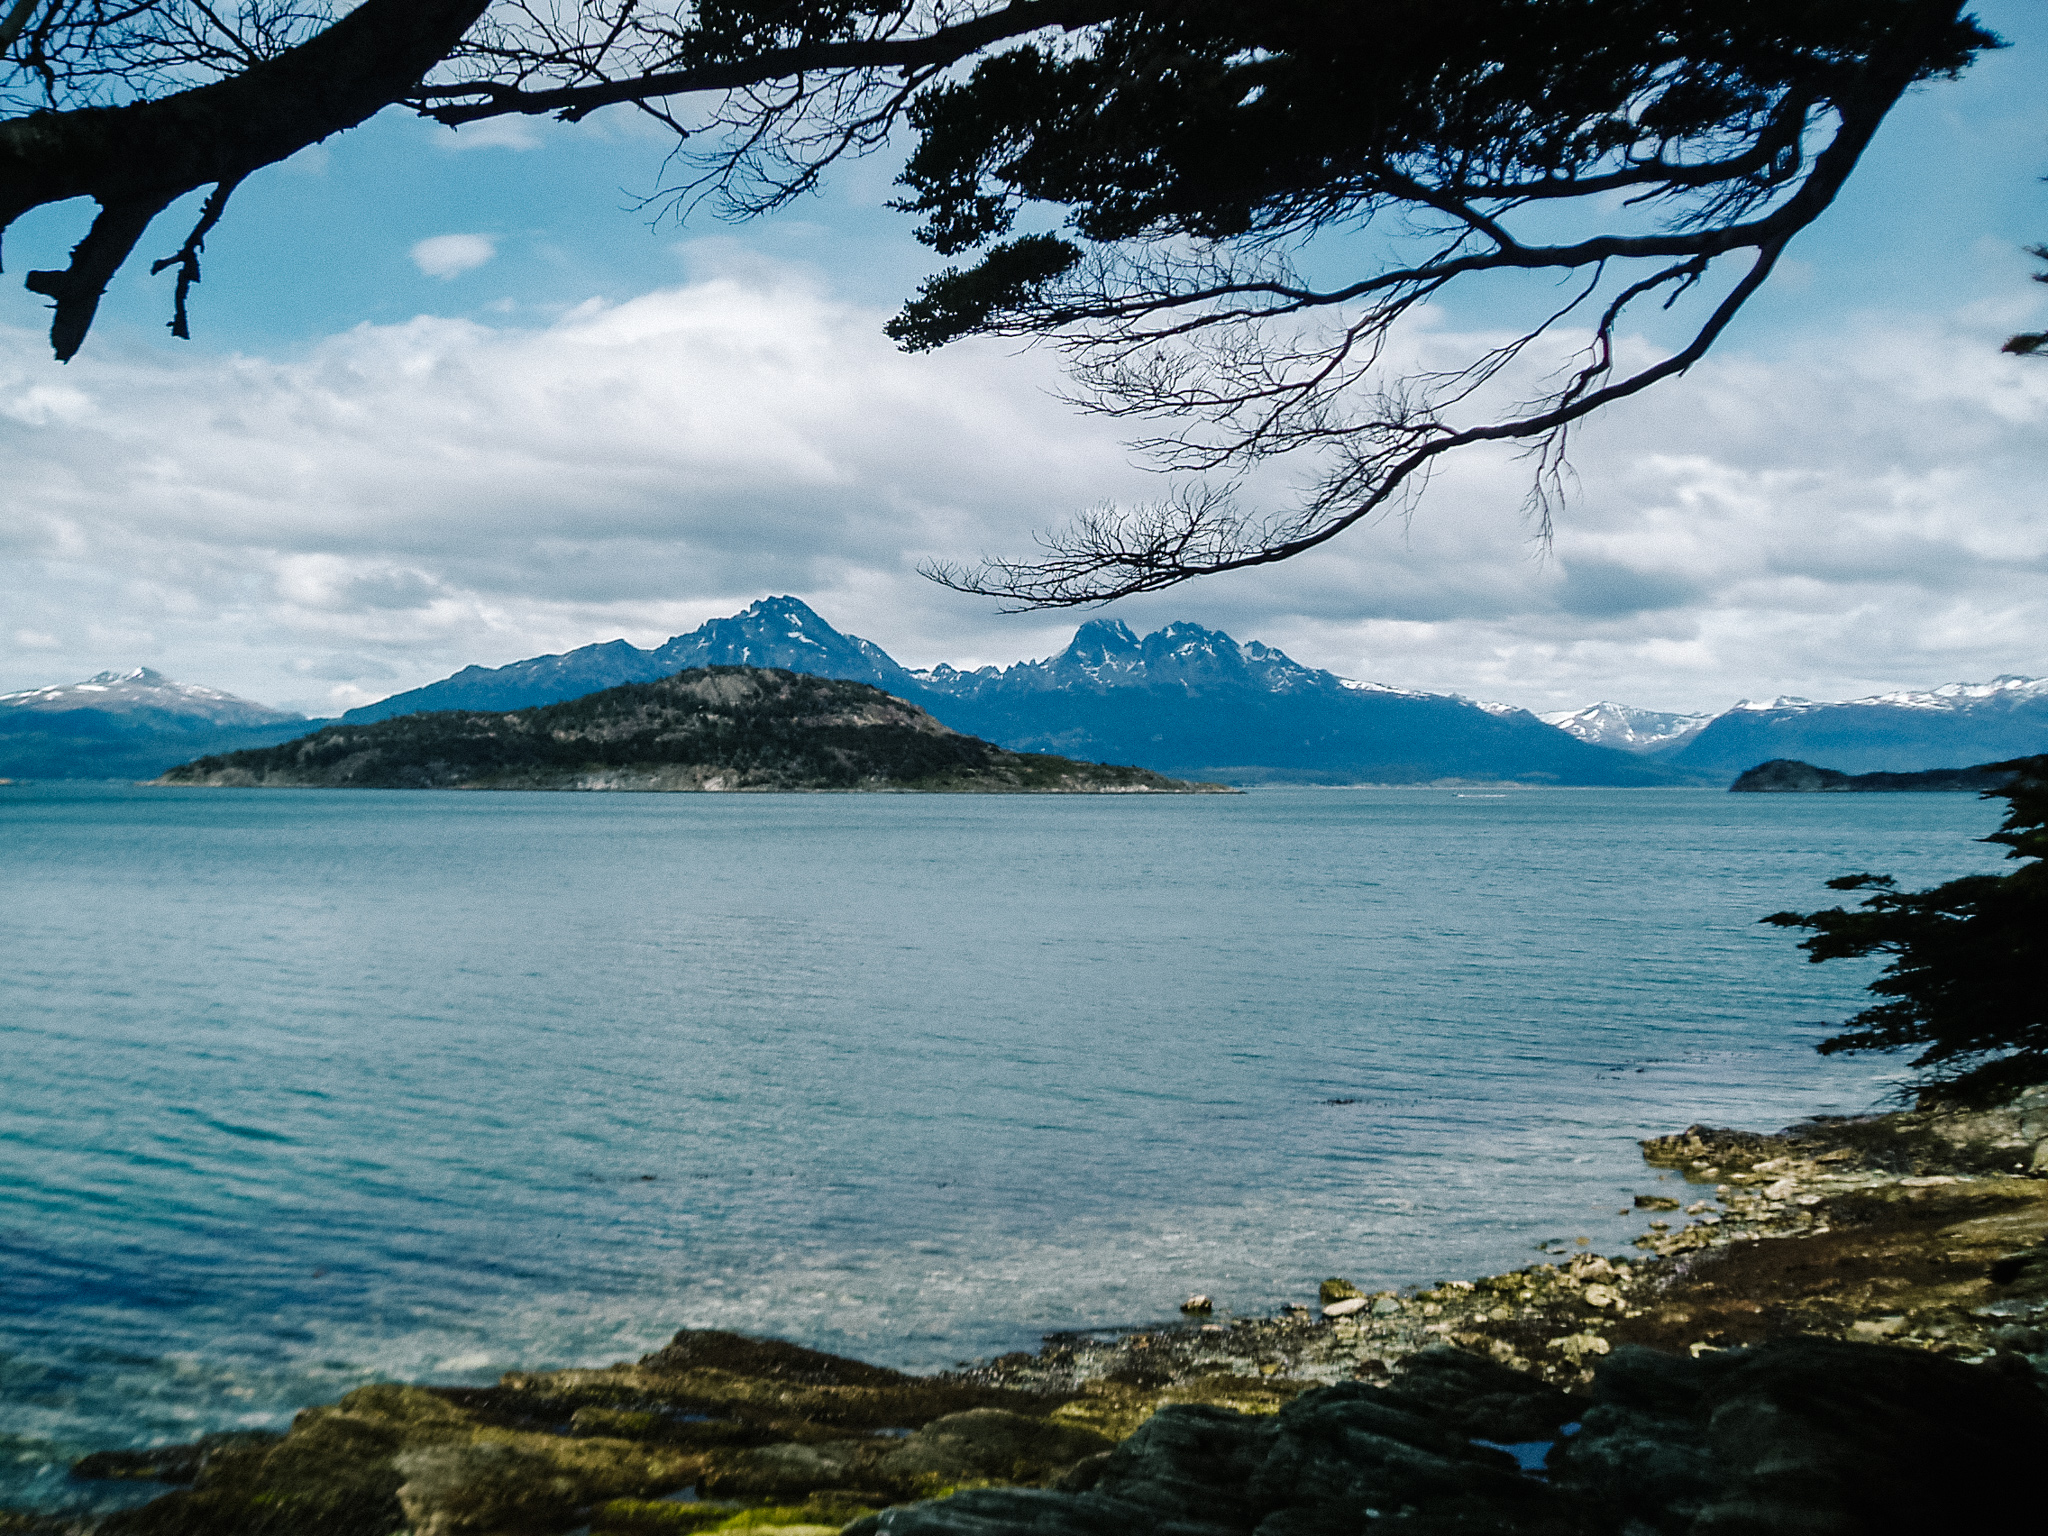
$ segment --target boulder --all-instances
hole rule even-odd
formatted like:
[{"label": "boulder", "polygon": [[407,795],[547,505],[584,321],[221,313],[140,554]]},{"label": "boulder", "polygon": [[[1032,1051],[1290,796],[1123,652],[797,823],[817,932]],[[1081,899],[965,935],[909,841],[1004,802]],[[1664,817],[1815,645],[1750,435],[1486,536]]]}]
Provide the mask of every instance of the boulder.
[{"label": "boulder", "polygon": [[814,1386],[861,1387],[899,1387],[917,1380],[900,1372],[773,1339],[761,1339],[719,1330],[684,1330],[676,1334],[669,1345],[641,1360],[644,1368],[668,1375],[710,1369],[759,1380]]},{"label": "boulder", "polygon": [[509,1444],[487,1442],[433,1446],[401,1453],[393,1464],[405,1479],[397,1494],[413,1536],[551,1536],[572,1524],[581,1500],[577,1483],[562,1475],[551,1460]]},{"label": "boulder", "polygon": [[717,1459],[697,1480],[700,1494],[719,1499],[800,1497],[815,1491],[855,1486],[862,1462],[873,1463],[878,1445],[871,1437],[808,1444],[786,1443],[738,1452]]},{"label": "boulder", "polygon": [[1396,1366],[1388,1396],[1430,1416],[1469,1437],[1505,1445],[1553,1439],[1564,1424],[1578,1418],[1587,1404],[1529,1374],[1464,1350],[1440,1347],[1403,1358]]},{"label": "boulder", "polygon": [[938,1419],[901,1442],[898,1448],[880,1457],[874,1465],[891,1485],[952,1484],[978,1480],[1028,1484],[1045,1481],[1067,1471],[1083,1460],[1110,1451],[1115,1441],[1084,1426],[983,1408]]}]

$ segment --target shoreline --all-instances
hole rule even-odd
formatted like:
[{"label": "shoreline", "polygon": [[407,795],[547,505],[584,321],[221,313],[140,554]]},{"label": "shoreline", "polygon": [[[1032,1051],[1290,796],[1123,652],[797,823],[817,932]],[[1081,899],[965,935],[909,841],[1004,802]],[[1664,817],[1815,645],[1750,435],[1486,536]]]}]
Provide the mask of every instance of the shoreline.
[{"label": "shoreline", "polygon": [[[1503,1274],[1365,1294],[1341,1278],[1277,1316],[1050,1335],[1036,1353],[1018,1352],[959,1371],[914,1376],[773,1341],[691,1330],[640,1361],[605,1368],[507,1374],[493,1387],[369,1386],[300,1413],[286,1435],[217,1435],[188,1446],[88,1456],[74,1477],[157,1481],[163,1497],[95,1520],[0,1511],[3,1536],[643,1536],[644,1532],[1005,1532],[1048,1498],[1078,1517],[1110,1495],[1096,1486],[1199,1420],[1220,1434],[1284,1434],[1288,1422],[1367,1391],[1374,1413],[1393,1404],[1491,1469],[1507,1453],[1552,1503],[1586,1480],[1614,1383],[1657,1372],[1825,1369],[1945,1373],[1971,1390],[2033,1394],[1992,1406],[2007,1421],[2041,1403],[2048,1376],[2048,1086],[1983,1112],[1908,1112],[1808,1120],[1770,1135],[1698,1126],[1643,1143],[1645,1230],[1630,1254],[1577,1248]],[[1556,1509],[1488,1529],[1551,1531]],[[1171,1473],[1168,1483],[1207,1476],[1194,1462]],[[1520,1510],[1518,1483],[1494,1492]]]}]

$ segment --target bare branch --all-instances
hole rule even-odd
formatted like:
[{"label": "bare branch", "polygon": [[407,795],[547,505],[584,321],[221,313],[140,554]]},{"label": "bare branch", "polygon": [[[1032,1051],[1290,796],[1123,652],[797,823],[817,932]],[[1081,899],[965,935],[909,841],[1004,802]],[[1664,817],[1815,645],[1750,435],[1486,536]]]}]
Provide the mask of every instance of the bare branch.
[{"label": "bare branch", "polygon": [[241,183],[236,179],[218,184],[203,206],[200,218],[177,253],[152,264],[150,271],[153,276],[175,266],[179,273],[175,288],[174,313],[168,327],[178,339],[190,339],[187,302],[190,288],[201,280],[200,257],[206,237],[218,223],[232,194]]}]

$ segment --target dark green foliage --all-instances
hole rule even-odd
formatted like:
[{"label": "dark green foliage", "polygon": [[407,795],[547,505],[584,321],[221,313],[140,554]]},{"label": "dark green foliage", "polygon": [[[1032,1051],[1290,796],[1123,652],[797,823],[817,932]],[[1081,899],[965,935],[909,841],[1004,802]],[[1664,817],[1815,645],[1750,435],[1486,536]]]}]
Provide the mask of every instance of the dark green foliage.
[{"label": "dark green foliage", "polygon": [[[1470,198],[1551,198],[1604,191],[1586,177],[1613,177],[1637,196],[1683,204],[1672,212],[1720,223],[1761,204],[1805,168],[1801,138],[1810,113],[1851,104],[1887,77],[1923,79],[1961,69],[1991,38],[1952,7],[1913,0],[1725,0],[1680,5],[1666,0],[1377,0],[1199,0],[1131,7],[1083,38],[1033,41],[981,61],[966,80],[927,90],[909,112],[922,137],[902,179],[914,195],[899,206],[926,216],[921,238],[946,254],[960,253],[1005,235],[1026,203],[1057,205],[1086,241],[1263,239],[1304,234],[1397,203],[1444,209]],[[980,328],[988,314],[1020,309],[1011,246],[997,246],[977,268],[942,275],[897,323],[899,337],[926,346]]]},{"label": "dark green foliage", "polygon": [[[648,683],[627,684],[568,701],[509,712],[453,711],[422,713],[359,725],[336,725],[282,745],[201,759],[166,774],[165,782],[352,788],[693,788],[714,774],[727,789],[1021,791],[1123,787],[1164,789],[1184,787],[1141,769],[1086,764],[1051,756],[1015,753],[947,729],[920,710],[868,685],[770,669],[711,666]],[[588,776],[619,776],[606,783],[579,783]]]},{"label": "dark green foliage", "polygon": [[1924,891],[1900,891],[1890,876],[1857,874],[1828,881],[1831,890],[1872,890],[1858,909],[1772,914],[1764,922],[1813,932],[1801,945],[1812,962],[1885,953],[1895,957],[1869,990],[1884,1000],[1858,1014],[1818,1048],[1825,1054],[1847,1051],[1918,1049],[1912,1065],[1928,1070],[1920,1091],[1923,1102],[1978,1102],[2048,1079],[2048,864],[2048,755],[1989,766],[2014,771],[2012,782],[1985,795],[2009,800],[2010,810],[1998,831],[1985,840],[2007,845],[2010,858],[2026,861],[2008,874],[1967,876]]},{"label": "dark green foliage", "polygon": [[[2048,332],[2019,333],[2008,339],[2001,350],[2020,356],[2048,356]],[[2048,245],[2031,247],[2029,253],[2044,261],[2048,261]],[[2048,270],[2034,274],[2034,281],[2048,285]]]},{"label": "dark green foliage", "polygon": [[995,246],[970,270],[950,268],[925,283],[919,295],[884,327],[888,335],[908,350],[926,350],[986,327],[997,314],[1015,311],[1032,301],[1047,283],[1071,270],[1081,259],[1081,249],[1055,236],[1033,235]]}]

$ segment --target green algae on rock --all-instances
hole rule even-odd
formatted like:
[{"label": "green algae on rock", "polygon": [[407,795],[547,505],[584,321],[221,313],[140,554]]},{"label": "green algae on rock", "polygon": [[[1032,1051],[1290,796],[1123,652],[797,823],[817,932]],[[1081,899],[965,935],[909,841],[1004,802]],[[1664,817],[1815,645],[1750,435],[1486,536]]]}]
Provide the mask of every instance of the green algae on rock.
[{"label": "green algae on rock", "polygon": [[891,791],[945,793],[1229,793],[1225,786],[1176,780],[1143,769],[1011,751],[951,730],[922,710],[868,685],[769,669],[713,666],[599,692],[567,702],[507,712],[454,711],[410,715],[359,725],[334,725],[281,745],[208,757],[170,770],[155,783],[206,787],[683,791]]}]

